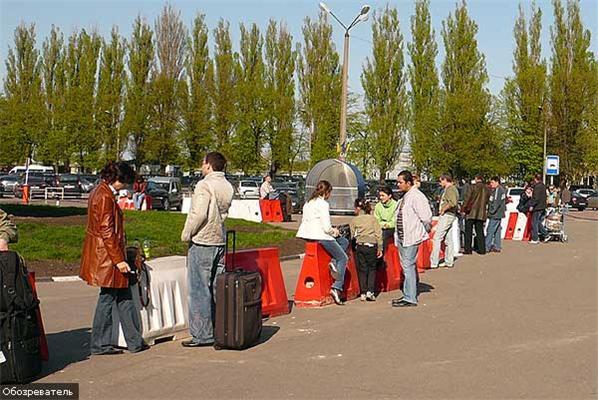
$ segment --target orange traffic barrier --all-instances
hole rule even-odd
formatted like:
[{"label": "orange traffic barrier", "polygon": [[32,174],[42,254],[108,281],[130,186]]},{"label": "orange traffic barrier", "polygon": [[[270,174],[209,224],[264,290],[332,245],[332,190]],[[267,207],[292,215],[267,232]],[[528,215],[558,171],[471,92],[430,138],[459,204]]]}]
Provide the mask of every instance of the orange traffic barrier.
[{"label": "orange traffic barrier", "polygon": [[29,185],[23,185],[22,192],[22,202],[24,205],[28,205],[30,200],[30,189]]},{"label": "orange traffic barrier", "polygon": [[377,289],[382,292],[382,291],[386,292],[396,290],[401,287],[402,277],[402,269],[398,250],[394,243],[389,243],[384,256],[384,260],[386,267],[377,271]]},{"label": "orange traffic barrier", "polygon": [[272,212],[269,200],[261,199],[259,201],[259,205],[262,217],[262,222],[272,222]]},{"label": "orange traffic barrier", "polygon": [[[294,302],[297,307],[319,307],[334,303],[330,295],[330,289],[333,283],[333,279],[330,273],[329,264],[331,257],[321,245],[315,241],[307,241],[305,248],[305,254],[298,279],[294,296]],[[356,268],[352,251],[349,251],[349,259],[346,270],[344,286],[346,299],[349,300],[356,298],[359,294],[359,286]]]},{"label": "orange traffic barrier", "polygon": [[[40,309],[38,308],[36,312],[36,316],[40,329],[40,349],[41,357],[43,361],[49,361],[49,350]],[[38,299],[36,288],[35,271],[28,272],[28,280],[32,290],[34,298]]]},{"label": "orange traffic barrier", "polygon": [[132,199],[128,199],[127,197],[120,197],[118,201],[118,204],[122,211],[123,210],[133,210],[135,209],[135,205]]},{"label": "orange traffic barrier", "polygon": [[[429,239],[421,243],[419,246],[416,264],[419,273],[424,273],[426,269],[431,269],[431,263],[430,259],[432,251],[433,245],[433,240],[435,231],[431,231],[429,234]],[[432,220],[432,227],[436,226],[439,220]],[[441,251],[440,257],[443,258],[442,249]]]},{"label": "orange traffic barrier", "polygon": [[[273,247],[259,249],[241,250],[236,252],[234,263],[234,268],[239,268],[248,271],[259,271],[262,278],[262,314],[271,317],[286,314],[290,312],[286,289],[280,263],[278,248]],[[227,256],[227,265],[232,265],[232,255],[230,252]]]},{"label": "orange traffic barrier", "polygon": [[273,222],[283,222],[284,218],[283,214],[280,200],[269,200],[270,204],[271,220]]},{"label": "orange traffic barrier", "polygon": [[512,240],[514,235],[517,223],[518,217],[519,212],[511,212],[508,218],[508,221],[505,235],[504,240]]}]

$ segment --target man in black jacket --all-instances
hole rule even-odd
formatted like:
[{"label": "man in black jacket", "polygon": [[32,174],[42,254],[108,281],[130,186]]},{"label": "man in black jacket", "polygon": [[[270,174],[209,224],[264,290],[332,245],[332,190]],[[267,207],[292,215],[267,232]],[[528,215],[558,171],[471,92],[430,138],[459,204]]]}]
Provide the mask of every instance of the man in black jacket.
[{"label": "man in black jacket", "polygon": [[538,244],[541,235],[545,242],[549,239],[543,226],[542,221],[545,213],[547,200],[546,187],[542,181],[542,177],[539,173],[534,176],[533,194],[529,204],[529,211],[532,212],[532,239],[529,244]]}]

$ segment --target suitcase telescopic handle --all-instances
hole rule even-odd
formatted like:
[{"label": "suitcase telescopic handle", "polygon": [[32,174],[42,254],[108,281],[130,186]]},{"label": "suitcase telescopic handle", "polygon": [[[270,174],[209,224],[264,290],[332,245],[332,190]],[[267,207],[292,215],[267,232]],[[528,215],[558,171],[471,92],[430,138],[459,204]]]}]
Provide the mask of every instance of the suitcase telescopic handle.
[{"label": "suitcase telescopic handle", "polygon": [[225,258],[224,256],[225,263],[224,261],[225,270],[229,270],[227,260],[227,256],[229,248],[229,239],[232,235],[233,241],[232,239],[232,244],[231,265],[232,265],[231,270],[234,269],[235,264],[236,244],[236,232],[235,230],[231,230],[226,232]]}]

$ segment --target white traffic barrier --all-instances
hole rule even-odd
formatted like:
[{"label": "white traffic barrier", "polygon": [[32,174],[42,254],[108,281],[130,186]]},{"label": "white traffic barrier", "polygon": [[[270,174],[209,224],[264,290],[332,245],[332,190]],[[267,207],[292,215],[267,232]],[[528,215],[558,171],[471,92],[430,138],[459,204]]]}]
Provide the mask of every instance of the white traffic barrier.
[{"label": "white traffic barrier", "polygon": [[257,222],[262,222],[262,218],[259,204],[259,200],[233,200],[227,216],[230,218],[240,219]]},{"label": "white traffic barrier", "polygon": [[191,206],[191,197],[184,197],[182,203],[181,209],[181,213],[186,214],[188,214],[190,210]]},{"label": "white traffic barrier", "polygon": [[[142,335],[147,344],[152,345],[159,339],[168,338],[175,340],[188,337],[188,294],[187,279],[186,256],[172,256],[150,260],[146,262],[149,278],[150,296],[149,303],[146,307],[142,307],[138,286],[140,283],[145,291],[145,282],[141,282],[132,286],[131,291],[142,329]],[[126,347],[126,342],[119,322],[117,313],[113,313],[114,326],[118,328],[118,346]]]},{"label": "white traffic barrier", "polygon": [[460,239],[461,235],[460,234],[460,229],[459,220],[457,217],[452,224],[451,232],[453,241],[454,253],[455,254],[459,254],[461,249]]},{"label": "white traffic barrier", "polygon": [[504,239],[507,231],[509,217],[510,213],[507,212],[505,217],[501,219],[501,239]]}]

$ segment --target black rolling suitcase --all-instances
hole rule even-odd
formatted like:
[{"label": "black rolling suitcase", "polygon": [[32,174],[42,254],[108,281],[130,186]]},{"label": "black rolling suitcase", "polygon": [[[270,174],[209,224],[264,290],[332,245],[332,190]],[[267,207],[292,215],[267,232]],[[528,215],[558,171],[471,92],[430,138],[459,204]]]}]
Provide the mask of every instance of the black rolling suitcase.
[{"label": "black rolling suitcase", "polygon": [[226,238],[225,255],[228,249],[229,235],[233,236],[233,248],[230,268],[227,264],[225,256],[225,272],[216,277],[216,311],[214,337],[214,348],[218,350],[223,349],[241,350],[256,344],[261,334],[262,328],[262,305],[261,298],[262,284],[259,272],[249,272],[235,265],[236,239],[235,231],[229,231]]},{"label": "black rolling suitcase", "polygon": [[0,256],[0,383],[27,383],[31,381],[41,372],[42,362],[40,339],[40,328],[36,313],[40,303],[35,297],[29,283],[27,270],[19,254],[13,251],[1,251]]}]

